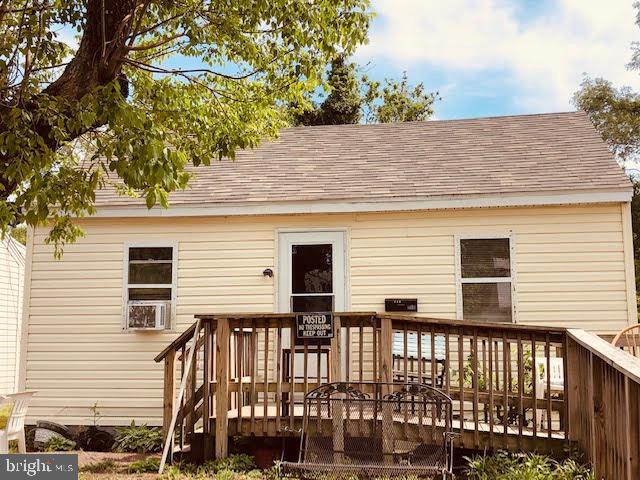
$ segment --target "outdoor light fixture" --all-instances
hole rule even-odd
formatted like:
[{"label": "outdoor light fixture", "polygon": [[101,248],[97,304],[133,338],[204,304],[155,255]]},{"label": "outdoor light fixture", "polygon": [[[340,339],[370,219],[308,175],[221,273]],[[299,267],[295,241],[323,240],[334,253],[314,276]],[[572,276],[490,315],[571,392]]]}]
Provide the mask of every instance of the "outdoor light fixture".
[{"label": "outdoor light fixture", "polygon": [[263,272],[263,276],[272,278],[274,274],[272,269],[270,268],[266,268]]}]

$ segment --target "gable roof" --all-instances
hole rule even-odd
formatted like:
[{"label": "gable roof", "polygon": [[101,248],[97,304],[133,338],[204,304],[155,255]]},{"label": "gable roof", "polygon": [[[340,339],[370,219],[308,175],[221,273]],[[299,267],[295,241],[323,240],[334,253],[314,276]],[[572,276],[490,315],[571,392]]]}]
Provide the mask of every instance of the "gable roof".
[{"label": "gable roof", "polygon": [[[470,119],[363,125],[345,125],[289,128],[282,130],[277,140],[263,142],[257,149],[238,151],[236,161],[225,160],[192,169],[196,176],[187,190],[171,193],[170,205],[196,207],[270,204],[282,202],[378,202],[406,200],[541,194],[550,193],[631,192],[631,183],[583,112],[569,112]],[[112,189],[97,192],[97,207],[144,207],[144,200],[118,196]]]}]

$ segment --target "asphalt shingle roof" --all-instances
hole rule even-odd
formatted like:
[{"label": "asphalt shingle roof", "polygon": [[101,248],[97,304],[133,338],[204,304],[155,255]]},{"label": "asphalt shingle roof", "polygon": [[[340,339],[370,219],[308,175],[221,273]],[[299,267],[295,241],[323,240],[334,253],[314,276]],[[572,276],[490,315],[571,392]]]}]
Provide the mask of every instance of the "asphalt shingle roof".
[{"label": "asphalt shingle roof", "polygon": [[[188,190],[171,193],[171,205],[189,205],[324,200],[336,201],[363,200],[369,201],[478,195],[521,194],[559,191],[574,191],[600,189],[630,189],[630,182],[583,112],[570,112],[470,119],[365,125],[349,125],[289,128],[282,131],[278,139],[262,143],[257,149],[240,151],[235,161],[225,160],[193,169],[196,175]],[[144,200],[118,196],[112,189],[98,192],[97,206],[144,205]]]}]

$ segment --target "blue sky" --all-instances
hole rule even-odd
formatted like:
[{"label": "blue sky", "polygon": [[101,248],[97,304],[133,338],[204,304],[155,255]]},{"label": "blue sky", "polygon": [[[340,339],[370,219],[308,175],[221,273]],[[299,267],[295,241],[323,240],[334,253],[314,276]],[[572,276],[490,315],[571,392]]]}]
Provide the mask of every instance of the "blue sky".
[{"label": "blue sky", "polygon": [[632,0],[373,0],[373,7],[377,14],[370,31],[370,43],[357,51],[356,61],[368,65],[369,75],[375,78],[398,77],[406,70],[412,83],[423,82],[427,88],[440,91],[443,100],[436,106],[436,118],[454,118],[572,110],[571,98],[585,74],[605,77],[617,84],[640,88],[640,73],[627,71],[626,65],[630,59],[630,43],[640,39],[640,30],[635,24],[635,11]]}]

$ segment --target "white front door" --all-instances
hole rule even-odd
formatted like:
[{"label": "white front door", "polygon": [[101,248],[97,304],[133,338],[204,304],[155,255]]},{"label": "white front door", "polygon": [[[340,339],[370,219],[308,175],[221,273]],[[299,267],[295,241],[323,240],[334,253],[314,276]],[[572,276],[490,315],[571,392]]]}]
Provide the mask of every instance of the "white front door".
[{"label": "white front door", "polygon": [[345,311],[345,239],[343,231],[313,231],[309,232],[284,232],[279,234],[278,310],[283,313],[294,312],[312,312]]},{"label": "white front door", "polygon": [[[279,234],[278,308],[281,313],[298,312],[326,312],[333,311],[342,312],[346,310],[345,294],[345,234],[341,231],[312,231],[310,232],[283,232]],[[316,353],[310,351],[307,374],[311,378],[323,382],[329,381],[329,352],[328,345],[324,345],[319,359],[315,358]],[[300,347],[294,348],[288,332],[283,332],[282,345],[284,352],[295,351],[295,377],[299,380],[303,378],[304,352]],[[343,336],[343,361],[346,353]],[[302,401],[302,396],[294,400]],[[316,370],[319,363],[320,373]],[[331,379],[336,382],[341,379]]]}]

